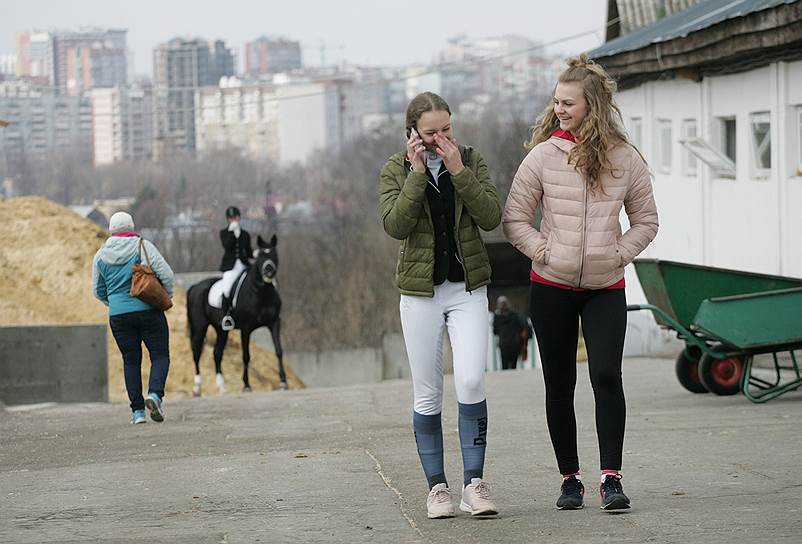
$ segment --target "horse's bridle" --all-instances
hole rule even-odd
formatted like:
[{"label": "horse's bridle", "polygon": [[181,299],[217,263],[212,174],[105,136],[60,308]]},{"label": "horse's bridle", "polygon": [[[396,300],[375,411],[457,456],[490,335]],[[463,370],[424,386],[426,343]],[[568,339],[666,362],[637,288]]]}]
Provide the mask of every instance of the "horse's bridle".
[{"label": "horse's bridle", "polygon": [[[260,272],[263,282],[267,284],[273,284],[277,283],[277,266],[274,260],[267,258],[262,264],[260,268]],[[274,275],[271,277],[267,275],[266,269],[268,266],[273,269]]]}]

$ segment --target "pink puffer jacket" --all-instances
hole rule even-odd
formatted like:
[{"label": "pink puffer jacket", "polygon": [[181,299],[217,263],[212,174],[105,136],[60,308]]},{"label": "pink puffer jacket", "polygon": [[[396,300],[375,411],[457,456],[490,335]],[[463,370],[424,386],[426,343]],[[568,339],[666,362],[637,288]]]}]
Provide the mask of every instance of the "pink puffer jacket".
[{"label": "pink puffer jacket", "polygon": [[[515,176],[506,204],[502,221],[506,237],[520,251],[532,259],[532,269],[543,278],[557,283],[588,289],[601,289],[614,284],[623,278],[625,266],[644,250],[657,234],[658,218],[648,168],[638,152],[630,145],[619,145],[611,149],[608,156],[615,169],[614,173],[606,172],[601,177],[602,191],[589,192],[581,175],[568,162],[568,153],[577,144],[554,136],[533,148],[521,164]],[[623,205],[628,215],[631,227],[623,236],[618,216]],[[540,232],[534,228],[535,211],[540,205],[542,214]]]}]

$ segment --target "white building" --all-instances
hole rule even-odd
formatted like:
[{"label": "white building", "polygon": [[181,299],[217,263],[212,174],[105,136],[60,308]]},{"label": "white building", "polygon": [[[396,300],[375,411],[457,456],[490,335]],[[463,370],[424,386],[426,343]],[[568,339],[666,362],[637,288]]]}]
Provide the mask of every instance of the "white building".
[{"label": "white building", "polygon": [[298,161],[303,162],[316,150],[327,149],[339,149],[343,138],[343,129],[341,106],[344,97],[341,85],[336,82],[311,82],[282,85],[276,87],[276,97],[279,103],[278,112],[278,133],[280,162],[285,165]]},{"label": "white building", "polygon": [[235,78],[224,78],[218,87],[206,87],[196,91],[196,133],[197,149],[201,154],[210,150],[232,147],[240,149],[245,155],[257,160],[266,159],[284,165],[305,161],[317,150],[339,150],[343,142],[361,132],[362,114],[360,97],[365,96],[350,78],[330,77],[321,79],[302,76],[293,78],[283,75],[275,77],[273,82],[242,82]]},{"label": "white building", "polygon": [[278,129],[278,104],[273,83],[242,84],[237,78],[222,78],[219,87],[204,87],[196,92],[196,149],[199,154],[203,154],[211,150],[232,147],[239,148],[246,155],[255,160],[267,159],[275,162],[279,162]]},{"label": "white building", "polygon": [[0,54],[0,76],[4,76],[8,78],[15,76],[16,72],[16,54]]},{"label": "white building", "polygon": [[95,165],[110,164],[115,162],[148,159],[152,157],[153,139],[153,102],[150,88],[134,84],[126,87],[100,88],[90,91],[92,104],[93,158]]},{"label": "white building", "polygon": [[[777,0],[710,1],[702,3],[607,43],[589,53],[618,80],[622,89],[616,96],[631,138],[642,152],[654,175],[654,191],[661,221],[658,237],[642,256],[763,273],[802,277],[802,63],[797,52],[802,45],[802,32],[787,32],[788,24],[799,26],[802,3]],[[633,302],[645,301],[633,270],[628,270],[628,299]]]},{"label": "white building", "polygon": [[[684,80],[649,82],[621,93],[618,99],[628,127],[654,172],[655,196],[659,205],[661,224],[660,234],[648,253],[661,258],[761,272],[802,277],[802,165],[802,61],[778,62],[742,73],[708,77],[699,82]],[[734,161],[734,172],[717,171],[683,147],[679,140],[697,136]]]},{"label": "white building", "polygon": [[[802,178],[798,169],[802,161],[802,60],[786,60],[802,42],[802,35],[782,31],[786,17],[795,18],[802,2],[756,1],[733,2],[701,3],[632,34],[616,39],[590,53],[619,79],[624,89],[616,96],[630,133],[651,166],[661,222],[660,234],[648,251],[650,256],[716,266],[802,277]],[[696,40],[710,48],[716,47],[714,34],[724,28],[747,37],[728,47],[723,55],[672,53],[682,40],[686,48]],[[661,67],[640,63],[638,54],[648,58],[657,43],[663,52]],[[698,158],[680,143],[696,136],[706,143],[693,146],[707,161]],[[714,158],[717,151],[734,162],[734,172],[725,167],[726,159]],[[756,27],[757,21],[769,18],[777,26]],[[659,37],[643,32],[659,25]],[[675,23],[677,34],[665,31]],[[618,63],[625,57],[632,69]],[[763,46],[780,41],[773,50]]]},{"label": "white building", "polygon": [[406,68],[404,78],[407,103],[420,93],[428,91],[439,95],[443,94],[443,77],[440,71],[429,66],[412,66]]}]

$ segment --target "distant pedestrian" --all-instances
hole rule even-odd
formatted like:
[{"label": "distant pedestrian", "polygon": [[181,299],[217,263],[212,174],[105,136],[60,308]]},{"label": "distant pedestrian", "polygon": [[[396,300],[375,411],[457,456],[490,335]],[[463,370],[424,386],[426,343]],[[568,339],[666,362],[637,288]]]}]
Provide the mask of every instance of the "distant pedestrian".
[{"label": "distant pedestrian", "polygon": [[502,365],[503,370],[515,369],[517,366],[517,362],[522,350],[522,338],[528,338],[528,324],[516,313],[510,307],[509,299],[505,296],[500,296],[497,300],[495,312],[493,318],[493,333],[499,337],[499,349],[501,353]]},{"label": "distant pedestrian", "polygon": [[402,328],[412,375],[414,398],[413,424],[419,455],[430,489],[427,499],[428,518],[453,517],[454,513],[444,469],[441,415],[443,391],[442,353],[444,332],[446,328],[452,345],[456,394],[459,405],[459,433],[463,458],[464,480],[460,509],[475,515],[489,515],[498,513],[483,475],[487,434],[487,407],[485,397],[485,375],[487,347],[487,285],[490,281],[490,264],[479,230],[491,230],[500,223],[501,209],[486,163],[476,149],[457,144],[453,136],[450,108],[440,96],[426,91],[411,100],[406,112],[407,141],[405,150],[390,157],[380,174],[379,214],[385,231],[400,242],[395,279],[401,292],[400,309]]},{"label": "distant pedestrian", "polygon": [[[622,357],[627,318],[623,268],[645,249],[658,233],[658,219],[649,170],[639,151],[627,140],[613,95],[616,85],[603,68],[584,56],[568,60],[568,68],[560,74],[551,103],[544,111],[527,146],[532,148],[515,175],[504,213],[504,232],[515,247],[532,260],[530,312],[539,347],[546,390],[546,414],[550,434],[563,482],[557,506],[567,510],[583,506],[584,487],[581,483],[574,410],[578,332],[580,318],[588,356],[588,364],[596,408],[596,423],[600,452],[602,509],[611,510],[629,508],[630,500],[623,492],[621,473],[626,410],[622,380]],[[624,207],[631,226],[623,235],[618,215]],[[543,217],[539,231],[533,227],[536,209],[540,208]]]},{"label": "distant pedestrian", "polygon": [[[169,328],[164,312],[156,309],[141,300],[130,295],[133,265],[146,261],[140,254],[140,240],[151,267],[169,295],[172,297],[174,276],[172,270],[154,245],[140,236],[135,230],[132,216],[125,212],[117,212],[110,218],[109,227],[111,235],[97,252],[93,262],[93,294],[108,307],[110,326],[115,340],[123,358],[125,383],[132,412],[132,424],[146,423],[145,412],[146,406],[153,421],[161,422],[164,418],[163,402],[165,385],[169,369]],[[152,359],[147,398],[143,398],[141,378],[142,346],[143,341]]]}]

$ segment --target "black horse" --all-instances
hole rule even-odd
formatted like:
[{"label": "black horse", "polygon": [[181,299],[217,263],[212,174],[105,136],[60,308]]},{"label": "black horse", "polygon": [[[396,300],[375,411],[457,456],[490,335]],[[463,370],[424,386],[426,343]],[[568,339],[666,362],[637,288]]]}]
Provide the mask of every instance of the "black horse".
[{"label": "black horse", "polygon": [[[278,361],[280,383],[281,389],[287,389],[286,377],[283,364],[283,352],[280,339],[280,319],[281,301],[277,286],[278,258],[277,247],[277,238],[274,234],[268,245],[260,235],[257,240],[258,249],[254,252],[255,260],[246,270],[238,291],[236,286],[241,282],[237,280],[231,290],[231,297],[236,296],[236,304],[231,314],[235,321],[235,328],[240,329],[242,342],[244,391],[251,391],[248,374],[248,367],[250,359],[249,344],[251,333],[259,327],[266,326],[271,332]],[[225,387],[221,370],[221,363],[229,332],[222,329],[223,310],[208,305],[208,294],[211,287],[220,278],[208,278],[190,287],[187,293],[187,309],[191,346],[196,370],[193,391],[194,396],[200,396],[201,386],[199,362],[209,324],[216,330],[217,337],[214,349],[214,357],[217,385],[220,392],[224,392]]]}]

